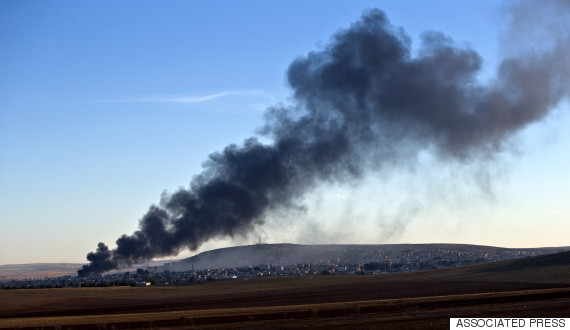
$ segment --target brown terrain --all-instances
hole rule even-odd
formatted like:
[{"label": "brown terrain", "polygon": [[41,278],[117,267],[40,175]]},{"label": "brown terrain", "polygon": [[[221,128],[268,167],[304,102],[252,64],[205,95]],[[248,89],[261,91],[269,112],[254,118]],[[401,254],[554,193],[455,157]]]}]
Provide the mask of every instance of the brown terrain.
[{"label": "brown terrain", "polygon": [[[37,263],[33,264],[18,264],[0,265],[0,281],[6,282],[12,280],[34,279],[53,278],[69,275],[70,276],[77,276],[77,270],[84,264],[76,263]],[[166,262],[174,262],[171,260],[157,260],[121,269],[121,271],[133,271],[139,268],[153,266],[161,266]]]},{"label": "brown terrain", "polygon": [[227,280],[180,287],[144,287],[80,288],[0,291],[0,328],[55,328],[59,329],[82,328],[194,328],[198,329],[279,328],[448,328],[450,317],[570,317],[570,251],[552,255],[481,265],[441,270],[389,275],[367,276],[342,276],[272,277],[252,279]]},{"label": "brown terrain", "polygon": [[41,279],[46,277],[53,278],[67,275],[76,276],[77,274],[77,269],[81,267],[81,264],[73,263],[39,263],[37,264],[11,265],[4,265],[0,266],[0,281],[16,280],[20,280],[29,278],[34,279]]}]

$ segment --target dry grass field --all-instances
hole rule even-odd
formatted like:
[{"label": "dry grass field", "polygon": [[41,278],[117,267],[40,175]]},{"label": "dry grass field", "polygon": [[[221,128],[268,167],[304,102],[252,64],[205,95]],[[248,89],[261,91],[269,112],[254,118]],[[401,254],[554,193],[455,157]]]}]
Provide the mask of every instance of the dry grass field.
[{"label": "dry grass field", "polygon": [[194,328],[198,329],[281,328],[379,328],[447,328],[451,317],[570,317],[570,263],[565,265],[566,255],[561,255],[543,264],[546,259],[533,259],[435,271],[377,276],[334,276],[274,277],[219,281],[180,287],[140,287],[80,288],[0,291],[0,328],[105,329],[128,328]]}]

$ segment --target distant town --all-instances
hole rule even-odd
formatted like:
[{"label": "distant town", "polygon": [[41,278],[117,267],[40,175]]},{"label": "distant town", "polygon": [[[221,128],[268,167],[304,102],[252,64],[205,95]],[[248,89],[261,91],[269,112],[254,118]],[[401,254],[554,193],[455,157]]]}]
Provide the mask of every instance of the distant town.
[{"label": "distant town", "polygon": [[[535,256],[566,251],[568,247],[550,248],[511,249],[472,245],[432,244],[366,245],[325,245],[309,246],[289,244],[262,244],[209,251],[197,256],[159,267],[144,267],[125,272],[113,272],[82,277],[68,275],[51,278],[31,278],[0,282],[0,289],[32,289],[78,287],[143,286],[195,285],[205,281],[210,281],[277,276],[342,275],[382,275],[463,266]],[[238,267],[204,267],[205,260],[211,260],[209,266],[232,257],[236,264],[241,262],[234,254],[244,255],[241,261],[265,261]],[[290,263],[293,255],[308,262]],[[256,258],[251,259],[252,252],[257,252]]]}]

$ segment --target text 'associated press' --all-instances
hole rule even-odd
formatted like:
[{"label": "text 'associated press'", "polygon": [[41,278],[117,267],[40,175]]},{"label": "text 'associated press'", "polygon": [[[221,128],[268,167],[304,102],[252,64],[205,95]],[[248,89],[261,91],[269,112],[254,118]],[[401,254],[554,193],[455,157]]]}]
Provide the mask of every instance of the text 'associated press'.
[{"label": "text 'associated press'", "polygon": [[450,329],[570,329],[570,318],[450,318]]}]

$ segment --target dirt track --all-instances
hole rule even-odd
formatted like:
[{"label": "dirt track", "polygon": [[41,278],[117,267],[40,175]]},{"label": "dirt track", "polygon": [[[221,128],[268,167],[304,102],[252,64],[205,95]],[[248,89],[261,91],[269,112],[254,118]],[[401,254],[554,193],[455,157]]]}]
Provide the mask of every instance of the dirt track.
[{"label": "dirt track", "polygon": [[269,278],[250,280],[224,281],[183,287],[121,288],[98,288],[0,291],[0,327],[16,326],[21,327],[34,326],[33,321],[41,320],[41,326],[58,325],[78,325],[96,327],[102,324],[128,328],[157,326],[228,327],[289,327],[294,328],[306,325],[313,327],[342,327],[350,324],[366,327],[379,324],[408,326],[447,326],[450,317],[464,316],[531,317],[545,316],[560,317],[570,315],[570,289],[569,285],[490,282],[483,281],[457,282],[394,282],[378,277],[350,276],[320,276],[308,278]]}]

